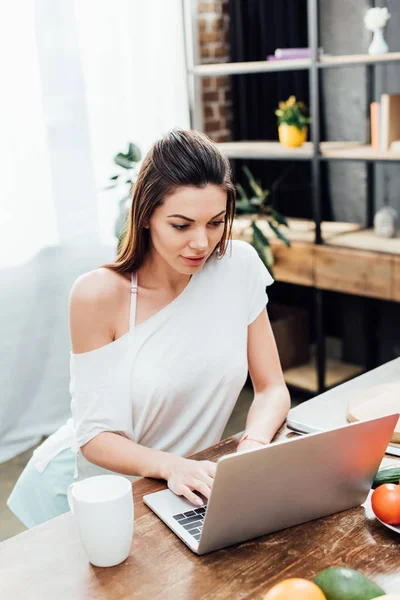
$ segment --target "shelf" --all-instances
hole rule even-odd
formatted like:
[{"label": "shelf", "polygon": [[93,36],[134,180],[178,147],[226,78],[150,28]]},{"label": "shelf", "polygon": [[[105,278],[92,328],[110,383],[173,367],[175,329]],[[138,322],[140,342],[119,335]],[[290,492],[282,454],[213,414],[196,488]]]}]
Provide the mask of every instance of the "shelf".
[{"label": "shelf", "polygon": [[274,61],[261,61],[245,62],[204,64],[195,66],[190,72],[195,75],[201,77],[236,75],[245,74],[299,70],[309,69],[311,63],[310,59],[302,59]]},{"label": "shelf", "polygon": [[257,159],[262,159],[285,160],[289,159],[298,160],[308,160],[312,158],[313,150],[312,142],[306,142],[301,148],[288,148],[282,145],[277,141],[235,141],[216,144],[221,152],[230,158]]},{"label": "shelf", "polygon": [[357,66],[387,63],[400,61],[400,52],[393,52],[389,53],[377,55],[364,54],[342,55],[337,56],[327,55],[322,55],[319,62],[317,64],[318,68],[329,68],[353,66]]},{"label": "shelf", "polygon": [[[316,393],[318,392],[317,370],[315,358],[311,358],[310,362],[304,364],[284,371],[284,377],[287,384],[301,389]],[[365,369],[361,366],[349,363],[345,363],[335,359],[326,359],[326,366],[325,385],[327,389],[343,382],[362,373]]]},{"label": "shelf", "polygon": [[334,141],[332,142],[321,142],[320,147],[321,154],[320,159],[323,160],[328,160],[332,159],[339,160],[374,161],[400,161],[400,152],[384,151],[377,151],[370,145],[363,144],[358,142],[348,142]]},{"label": "shelf", "polygon": [[[315,239],[315,223],[311,220],[295,218],[287,218],[289,228],[283,227],[282,230],[286,237],[292,242],[303,242],[314,243]],[[321,222],[321,231],[323,239],[327,241],[342,235],[352,233],[361,229],[360,225],[352,223],[338,222]],[[252,233],[251,226],[252,218],[246,215],[241,215],[234,218],[232,230],[233,236],[237,239],[245,239],[247,242],[251,237]],[[257,223],[258,227],[262,230],[266,237],[281,244],[268,225],[265,218],[258,218]]]},{"label": "shelf", "polygon": [[400,234],[399,232],[395,238],[383,238],[376,235],[373,229],[360,230],[358,231],[348,232],[334,236],[328,240],[329,246],[334,246],[374,252],[392,254],[400,256]]},{"label": "shelf", "polygon": [[[288,148],[284,146],[277,141],[234,141],[216,144],[221,152],[231,159],[259,159],[282,160],[310,160],[313,156],[313,146],[311,142],[307,142],[298,148]],[[330,141],[332,142],[321,142],[319,160],[343,160],[366,161],[400,161],[400,153],[390,151],[380,152],[373,149],[370,145],[362,144],[358,142]]]},{"label": "shelf", "polygon": [[[236,75],[287,71],[298,70],[308,70],[311,66],[311,60],[307,58],[298,59],[269,61],[257,61],[226,63],[215,63],[198,65],[192,68],[189,72],[194,75],[200,77],[225,76]],[[362,54],[331,56],[333,55],[322,55],[319,62],[317,64],[318,68],[334,68],[387,63],[400,61],[400,52],[394,52],[378,55]]]}]

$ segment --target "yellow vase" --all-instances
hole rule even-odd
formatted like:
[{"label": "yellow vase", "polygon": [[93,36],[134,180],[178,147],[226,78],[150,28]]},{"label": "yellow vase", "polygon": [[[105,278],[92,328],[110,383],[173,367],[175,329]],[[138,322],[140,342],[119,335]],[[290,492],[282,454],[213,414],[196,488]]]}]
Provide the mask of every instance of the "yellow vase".
[{"label": "yellow vase", "polygon": [[304,126],[301,131],[295,126],[284,123],[278,126],[278,130],[279,138],[280,143],[288,147],[298,147],[302,145],[305,141],[307,137],[307,127]]}]

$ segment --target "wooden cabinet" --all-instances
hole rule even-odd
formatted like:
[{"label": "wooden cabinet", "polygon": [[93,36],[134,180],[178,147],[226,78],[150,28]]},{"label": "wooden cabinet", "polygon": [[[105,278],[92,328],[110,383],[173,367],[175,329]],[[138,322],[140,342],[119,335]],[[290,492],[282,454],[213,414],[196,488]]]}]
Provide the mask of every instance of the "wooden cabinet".
[{"label": "wooden cabinet", "polygon": [[351,249],[326,246],[316,246],[315,271],[315,284],[318,288],[362,296],[392,300],[392,276],[393,258],[389,255]]},{"label": "wooden cabinet", "polygon": [[[296,219],[288,219],[290,228],[284,231],[291,242],[291,247],[287,248],[281,241],[274,237],[264,220],[260,218],[256,223],[269,239],[275,262],[273,269],[274,278],[278,281],[385,300],[400,302],[400,237],[387,239],[378,237],[370,230],[361,230],[358,225],[339,223],[323,223],[322,232],[326,243],[322,245],[314,245],[314,227],[311,221]],[[233,235],[234,239],[241,239],[251,243],[252,235],[250,224],[251,220],[247,217],[239,217],[234,220]]]},{"label": "wooden cabinet", "polygon": [[400,302],[400,256],[398,257],[394,257],[393,260],[393,290],[392,299],[397,302]]},{"label": "wooden cabinet", "polygon": [[275,241],[271,241],[271,247],[274,257],[275,263],[273,267],[273,273],[275,278],[279,281],[307,286],[314,286],[314,266],[315,246],[308,243],[297,242],[293,243],[291,248],[287,248],[282,242]]}]

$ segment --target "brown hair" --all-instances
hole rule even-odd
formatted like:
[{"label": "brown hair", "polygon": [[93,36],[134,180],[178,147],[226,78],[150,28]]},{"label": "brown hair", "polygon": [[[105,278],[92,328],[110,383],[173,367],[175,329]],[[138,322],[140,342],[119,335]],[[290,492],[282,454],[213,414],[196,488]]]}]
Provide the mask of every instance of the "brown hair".
[{"label": "brown hair", "polygon": [[223,235],[215,250],[221,258],[225,253],[230,238],[235,209],[236,190],[232,180],[231,171],[228,159],[222,155],[215,144],[205,135],[193,130],[173,129],[154,144],[143,160],[133,192],[126,231],[115,262],[104,266],[121,274],[134,272],[142,266],[150,244],[149,229],[145,227],[157,207],[162,205],[165,198],[182,186],[204,187],[208,184],[218,185],[227,192],[227,210]]}]

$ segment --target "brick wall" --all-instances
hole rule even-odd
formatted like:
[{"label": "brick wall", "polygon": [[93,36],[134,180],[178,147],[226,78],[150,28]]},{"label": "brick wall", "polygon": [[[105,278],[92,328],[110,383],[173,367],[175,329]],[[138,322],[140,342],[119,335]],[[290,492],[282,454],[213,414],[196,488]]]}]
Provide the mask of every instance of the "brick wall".
[{"label": "brick wall", "polygon": [[[229,61],[229,40],[228,31],[229,25],[228,0],[200,0],[198,6],[198,17],[200,52],[200,60],[201,64]],[[204,124],[204,131],[216,142],[223,142],[231,140],[231,101],[230,82],[228,77],[221,76],[217,77],[202,78],[203,94]]]}]

